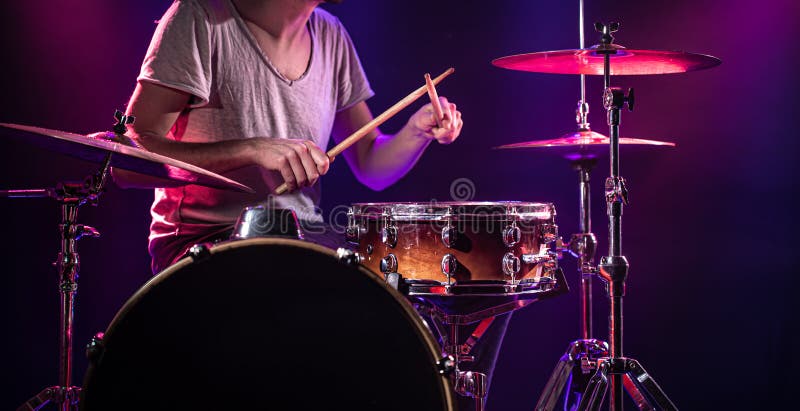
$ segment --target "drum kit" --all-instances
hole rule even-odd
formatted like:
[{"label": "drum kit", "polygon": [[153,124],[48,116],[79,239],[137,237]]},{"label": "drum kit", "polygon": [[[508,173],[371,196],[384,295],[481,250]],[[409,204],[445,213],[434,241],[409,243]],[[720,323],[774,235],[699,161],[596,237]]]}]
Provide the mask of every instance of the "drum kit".
[{"label": "drum kit", "polygon": [[[714,57],[686,52],[628,49],[613,43],[619,24],[595,24],[601,39],[598,45],[584,49],[582,28],[579,49],[520,54],[495,59],[493,65],[510,70],[581,75],[581,96],[577,111],[578,130],[558,138],[503,145],[496,149],[541,149],[562,155],[579,174],[580,231],[564,243],[559,236],[553,204],[526,202],[352,203],[339,249],[313,242],[292,212],[258,205],[244,209],[229,240],[193,246],[188,255],[152,278],[125,303],[104,333],[98,333],[86,347],[90,365],[81,388],[72,385],[72,332],[79,263],[77,241],[98,231],[77,221],[79,206],[98,203],[112,166],[182,183],[248,192],[252,189],[223,176],[138,147],[123,134],[132,118],[117,112],[114,132],[90,136],[15,124],[0,124],[2,135],[99,164],[99,171],[80,182],[66,182],[49,189],[0,190],[0,197],[48,197],[56,200],[62,209],[61,246],[57,261],[60,298],[59,381],[22,405],[19,410],[35,410],[53,402],[61,409],[146,409],[154,406],[199,409],[224,409],[289,398],[297,409],[339,402],[351,408],[452,410],[457,407],[457,396],[470,398],[478,411],[485,409],[488,376],[467,366],[476,359],[472,349],[496,318],[541,300],[567,293],[567,283],[558,263],[565,251],[577,259],[580,288],[582,334],[559,360],[534,409],[600,409],[609,391],[609,409],[622,410],[625,390],[641,410],[677,408],[637,360],[623,355],[622,303],[629,266],[621,248],[621,215],[628,198],[626,180],[619,174],[621,144],[644,147],[675,146],[670,142],[619,137],[621,109],[634,107],[634,92],[610,86],[612,76],[678,73],[709,68],[721,63]],[[610,154],[610,175],[605,182],[609,243],[608,254],[595,263],[597,244],[590,222],[590,175],[604,151]],[[584,75],[604,76],[603,102],[609,126],[609,137],[589,129]],[[610,304],[608,342],[593,338],[591,288],[594,276],[603,280]]]}]

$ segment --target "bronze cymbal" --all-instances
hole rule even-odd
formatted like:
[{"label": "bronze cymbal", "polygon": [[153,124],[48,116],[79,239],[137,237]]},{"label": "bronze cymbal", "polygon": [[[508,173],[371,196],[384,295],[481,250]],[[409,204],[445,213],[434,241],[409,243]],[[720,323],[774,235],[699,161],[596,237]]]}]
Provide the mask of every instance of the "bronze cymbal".
[{"label": "bronze cymbal", "polygon": [[[609,151],[610,138],[602,134],[590,130],[586,130],[567,134],[557,139],[527,141],[524,142],[502,145],[493,148],[498,149],[544,148],[549,148],[554,151],[571,160],[575,160],[583,158],[592,158]],[[674,147],[676,143],[644,139],[620,137],[619,141],[620,145],[663,146]]]},{"label": "bronze cymbal", "polygon": [[110,166],[178,182],[201,185],[216,188],[251,193],[255,192],[252,188],[220,175],[188,163],[119,142],[56,130],[17,124],[0,123],[0,135],[26,142],[50,150],[89,161],[102,164],[110,153],[111,155]]},{"label": "bronze cymbal", "polygon": [[[679,51],[630,49],[612,43],[610,47],[615,51],[610,56],[610,75],[645,75],[679,73],[709,68],[722,64],[718,58],[707,55]],[[521,71],[560,74],[604,75],[604,54],[598,51],[598,45],[587,49],[573,49],[553,51],[547,51],[513,55],[495,59],[491,63],[498,67]]]}]

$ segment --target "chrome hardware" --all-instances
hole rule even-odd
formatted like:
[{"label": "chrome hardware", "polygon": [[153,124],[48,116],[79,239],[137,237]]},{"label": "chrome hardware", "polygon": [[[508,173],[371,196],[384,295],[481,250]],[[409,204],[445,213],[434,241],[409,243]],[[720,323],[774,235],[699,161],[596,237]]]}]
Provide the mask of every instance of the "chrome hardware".
[{"label": "chrome hardware", "polygon": [[359,253],[349,249],[341,247],[337,249],[337,255],[339,262],[344,264],[348,266],[354,266],[359,264],[363,261],[363,257]]},{"label": "chrome hardware", "polygon": [[455,358],[451,355],[447,355],[439,360],[437,363],[437,367],[439,374],[444,375],[448,375],[453,372],[456,368],[456,362]]},{"label": "chrome hardware", "polygon": [[511,225],[503,229],[502,236],[504,244],[508,247],[512,247],[518,243],[521,239],[521,232],[520,228],[516,224],[514,221]]},{"label": "chrome hardware", "polygon": [[453,247],[457,240],[458,232],[456,228],[448,221],[446,226],[442,229],[441,236],[442,243],[449,248]]},{"label": "chrome hardware", "polygon": [[395,247],[397,243],[398,235],[397,228],[393,225],[393,221],[391,215],[391,207],[385,207],[382,214],[383,223],[383,227],[381,229],[381,239],[383,243],[387,246],[391,248]]},{"label": "chrome hardware", "polygon": [[451,276],[455,275],[458,268],[458,264],[457,260],[455,256],[451,254],[447,254],[443,256],[441,263],[441,269],[443,274],[447,276],[448,283],[450,283]]},{"label": "chrome hardware", "polygon": [[187,255],[192,258],[193,261],[203,261],[207,259],[211,256],[210,248],[207,243],[201,243],[193,245],[188,251]]},{"label": "chrome hardware", "polygon": [[463,372],[459,371],[456,378],[455,389],[459,394],[472,397],[476,399],[483,399],[487,393],[487,378],[486,374],[470,371]]},{"label": "chrome hardware", "polygon": [[386,274],[387,273],[397,273],[398,263],[397,257],[391,253],[381,259],[380,265],[380,269],[382,273]]},{"label": "chrome hardware", "polygon": [[502,260],[502,269],[505,274],[513,277],[513,276],[517,274],[521,268],[520,259],[510,252],[505,254]]},{"label": "chrome hardware", "polygon": [[558,239],[558,226],[555,224],[541,224],[541,232],[540,236],[542,243],[548,244]]},{"label": "chrome hardware", "polygon": [[521,257],[522,262],[526,264],[535,264],[551,262],[555,262],[557,259],[557,251],[553,251],[549,250],[547,246],[543,244],[540,247],[539,254],[523,254]]},{"label": "chrome hardware", "polygon": [[579,234],[573,234],[568,245],[568,249],[571,255],[572,255],[576,258],[582,258],[586,260],[589,260],[593,259],[596,251],[597,240],[593,233],[583,233]]},{"label": "chrome hardware", "polygon": [[356,222],[354,213],[353,208],[350,208],[347,213],[347,217],[348,221],[347,226],[345,232],[345,238],[347,242],[354,243],[358,244],[363,230],[361,228]]},{"label": "chrome hardware", "polygon": [[397,244],[398,236],[397,228],[393,226],[386,226],[381,229],[381,239],[384,244],[393,249]]}]

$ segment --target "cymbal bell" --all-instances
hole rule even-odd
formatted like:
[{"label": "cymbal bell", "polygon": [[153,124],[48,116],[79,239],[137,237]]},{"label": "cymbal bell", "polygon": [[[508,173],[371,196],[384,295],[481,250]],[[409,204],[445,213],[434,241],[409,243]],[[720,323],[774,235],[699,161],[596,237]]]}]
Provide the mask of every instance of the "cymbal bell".
[{"label": "cymbal bell", "polygon": [[136,172],[168,180],[248,193],[255,193],[253,189],[231,179],[196,166],[172,158],[118,142],[56,130],[18,124],[0,123],[0,135],[12,138],[50,150],[92,162],[103,164],[108,154],[113,154],[109,164],[113,167]]},{"label": "cymbal bell", "polygon": [[[609,47],[614,50],[610,57],[610,75],[646,75],[679,73],[710,68],[721,64],[721,60],[712,56],[701,54],[667,50],[655,50],[629,49],[612,43]],[[498,58],[492,61],[493,66],[520,71],[561,74],[604,75],[604,53],[600,52],[597,45],[587,49],[574,49],[517,54]]]},{"label": "cymbal bell", "polygon": [[[571,160],[576,160],[596,157],[609,151],[610,138],[602,134],[589,130],[584,130],[566,134],[559,138],[554,139],[529,141],[498,146],[493,148],[495,149],[547,148],[560,154],[564,157]],[[675,143],[662,141],[620,137],[619,141],[620,145],[655,146],[661,146],[674,147]]]}]

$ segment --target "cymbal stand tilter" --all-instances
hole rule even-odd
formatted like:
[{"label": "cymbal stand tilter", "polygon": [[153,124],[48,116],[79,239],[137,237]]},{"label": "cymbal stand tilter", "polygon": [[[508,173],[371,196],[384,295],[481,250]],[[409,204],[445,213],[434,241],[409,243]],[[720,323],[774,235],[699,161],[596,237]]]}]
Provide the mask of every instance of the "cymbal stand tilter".
[{"label": "cymbal stand tilter", "polygon": [[[86,204],[96,206],[107,182],[110,169],[112,153],[108,153],[100,169],[94,174],[85,178],[84,182],[75,182],[59,183],[55,188],[12,190],[0,190],[0,197],[19,198],[35,198],[50,197],[61,204],[62,218],[59,228],[61,236],[61,250],[55,263],[58,272],[60,301],[59,356],[59,376],[58,385],[46,388],[17,408],[17,411],[38,410],[53,401],[61,411],[77,410],[80,392],[80,387],[72,386],[72,345],[74,309],[80,262],[76,247],[77,241],[84,237],[99,237],[100,233],[92,227],[77,223],[78,208]],[[115,128],[116,132],[122,134],[119,124],[130,124],[134,117],[118,114],[119,123]]]},{"label": "cymbal stand tilter", "polygon": [[597,359],[597,371],[590,380],[577,410],[597,410],[601,405],[610,382],[610,410],[621,411],[623,407],[623,390],[627,391],[641,410],[656,410],[654,403],[659,409],[672,410],[677,409],[658,385],[650,374],[646,372],[637,360],[623,356],[622,344],[623,330],[622,302],[625,292],[625,284],[629,267],[628,260],[621,254],[621,220],[623,205],[627,204],[628,192],[625,181],[619,174],[619,137],[620,109],[626,105],[631,112],[634,106],[634,93],[630,88],[627,95],[620,88],[610,87],[610,55],[616,53],[617,49],[613,44],[612,33],[618,31],[619,23],[611,23],[607,25],[596,23],[595,28],[602,33],[600,44],[597,48],[597,53],[604,55],[604,87],[603,101],[610,130],[610,175],[605,184],[605,192],[609,222],[609,255],[602,258],[598,267],[598,275],[605,282],[610,304],[609,329],[609,356]]}]

